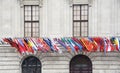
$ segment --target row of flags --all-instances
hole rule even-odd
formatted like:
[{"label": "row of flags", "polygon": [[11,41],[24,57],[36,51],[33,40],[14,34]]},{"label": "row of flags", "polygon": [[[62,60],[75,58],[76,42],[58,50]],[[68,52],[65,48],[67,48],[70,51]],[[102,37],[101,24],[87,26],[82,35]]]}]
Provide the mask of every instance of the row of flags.
[{"label": "row of flags", "polygon": [[115,37],[110,38],[106,37],[94,37],[80,38],[71,37],[73,38],[67,38],[63,37],[65,38],[52,38],[54,39],[46,38],[6,38],[0,39],[0,43],[7,43],[11,45],[11,46],[16,48],[19,52],[21,54],[26,54],[38,52],[38,51],[43,52],[56,52],[61,53],[64,51],[58,46],[63,46],[65,50],[69,52],[73,52],[77,53],[81,51],[90,52],[97,52],[95,51],[105,52],[105,53],[109,51],[120,51],[120,39]]}]

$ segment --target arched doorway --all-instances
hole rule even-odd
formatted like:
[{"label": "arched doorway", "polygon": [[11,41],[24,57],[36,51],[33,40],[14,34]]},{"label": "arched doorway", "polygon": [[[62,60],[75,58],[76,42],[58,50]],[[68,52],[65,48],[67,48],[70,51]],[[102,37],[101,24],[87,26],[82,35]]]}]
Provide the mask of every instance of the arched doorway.
[{"label": "arched doorway", "polygon": [[41,73],[41,63],[39,59],[33,56],[30,56],[25,59],[24,60],[22,64],[22,73]]},{"label": "arched doorway", "polygon": [[92,62],[91,61],[87,56],[83,55],[78,55],[74,57],[73,57],[70,62],[70,73],[92,73]]}]

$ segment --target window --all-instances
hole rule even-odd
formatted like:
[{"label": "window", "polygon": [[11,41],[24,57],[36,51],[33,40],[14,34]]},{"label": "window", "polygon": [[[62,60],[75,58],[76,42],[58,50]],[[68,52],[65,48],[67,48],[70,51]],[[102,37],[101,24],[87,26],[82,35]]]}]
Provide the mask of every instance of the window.
[{"label": "window", "polygon": [[78,5],[74,4],[76,5],[73,5],[73,36],[76,37],[84,37],[88,36],[88,4],[84,4]]},{"label": "window", "polygon": [[70,73],[92,73],[92,62],[91,61],[87,56],[83,55],[78,55],[74,57],[73,57],[70,62]]},{"label": "window", "polygon": [[23,61],[22,66],[22,73],[41,73],[41,63],[38,58],[37,58],[33,56],[30,56],[28,57]]},{"label": "window", "polygon": [[39,37],[39,6],[37,5],[25,5],[24,8],[24,36],[27,37]]}]

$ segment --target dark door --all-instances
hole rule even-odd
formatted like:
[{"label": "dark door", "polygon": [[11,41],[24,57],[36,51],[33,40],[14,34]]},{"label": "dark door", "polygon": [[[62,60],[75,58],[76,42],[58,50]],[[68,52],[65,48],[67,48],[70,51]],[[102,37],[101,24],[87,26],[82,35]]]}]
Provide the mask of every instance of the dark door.
[{"label": "dark door", "polygon": [[28,57],[23,61],[22,66],[22,73],[41,73],[41,63],[38,58],[34,57],[35,56],[32,56]]},{"label": "dark door", "polygon": [[70,73],[92,73],[92,62],[91,61],[87,56],[83,55],[78,55],[74,57],[73,57],[70,62]]}]

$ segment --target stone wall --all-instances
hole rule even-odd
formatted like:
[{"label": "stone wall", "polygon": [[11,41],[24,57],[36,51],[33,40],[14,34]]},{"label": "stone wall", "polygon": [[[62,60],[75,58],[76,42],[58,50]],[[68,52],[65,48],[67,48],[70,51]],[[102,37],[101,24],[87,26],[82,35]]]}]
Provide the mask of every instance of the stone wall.
[{"label": "stone wall", "polygon": [[[70,53],[63,51],[65,52],[61,54],[57,53],[39,53],[35,55],[34,56],[38,57],[40,60],[42,64],[42,73],[69,73],[69,63],[72,57],[73,57],[78,54]],[[110,52],[106,53],[106,55],[102,52],[82,53],[79,52],[79,54],[83,54],[88,56],[91,60],[93,65],[93,73],[120,73],[120,53],[118,52]],[[21,73],[21,65],[22,61],[28,56],[22,56],[15,50],[16,49],[9,46],[0,46],[0,73]]]},{"label": "stone wall", "polygon": [[[40,15],[40,36],[43,37],[72,37],[72,31],[73,29],[72,24],[73,20],[72,19],[73,17],[72,12],[72,8],[69,2],[69,1],[73,1],[71,0],[43,0],[43,4],[39,7],[40,12],[39,17]],[[119,26],[120,20],[120,0],[91,0],[89,10],[89,36],[120,36],[120,28],[119,30],[120,24]],[[24,37],[24,7],[20,5],[20,1],[23,1],[21,0],[0,0],[0,37]],[[79,3],[83,3],[82,0],[73,0]],[[28,3],[30,6],[29,2],[32,0],[27,0],[28,2]],[[25,3],[26,5],[26,2]]]}]

